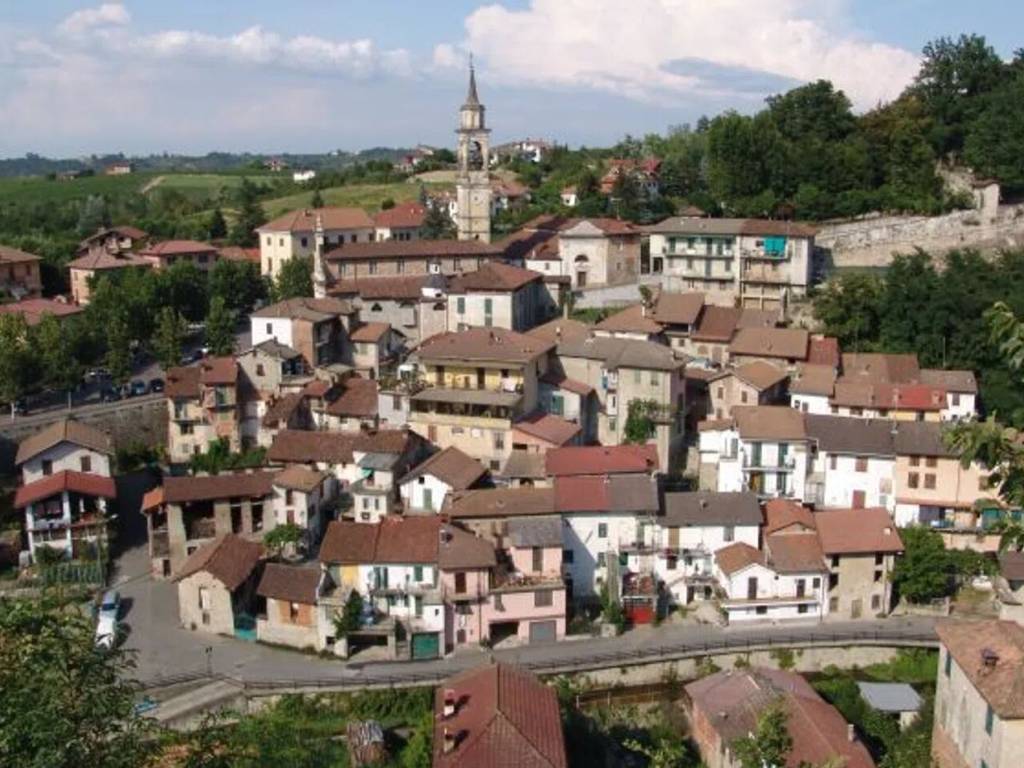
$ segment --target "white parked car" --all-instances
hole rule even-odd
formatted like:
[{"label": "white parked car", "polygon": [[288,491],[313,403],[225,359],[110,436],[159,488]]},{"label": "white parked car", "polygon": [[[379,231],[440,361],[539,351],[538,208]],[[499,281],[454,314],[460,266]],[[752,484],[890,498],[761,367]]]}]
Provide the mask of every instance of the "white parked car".
[{"label": "white parked car", "polygon": [[112,649],[116,643],[118,627],[116,619],[109,615],[101,615],[97,624],[95,640],[97,647],[107,649]]}]

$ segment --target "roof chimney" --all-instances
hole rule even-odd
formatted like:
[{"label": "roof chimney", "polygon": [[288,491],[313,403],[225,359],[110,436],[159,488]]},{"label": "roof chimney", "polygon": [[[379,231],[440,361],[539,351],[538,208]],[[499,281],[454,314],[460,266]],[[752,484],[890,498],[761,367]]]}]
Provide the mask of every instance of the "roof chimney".
[{"label": "roof chimney", "polygon": [[443,731],[443,750],[446,754],[451,752],[455,749],[456,743],[456,735],[446,726]]},{"label": "roof chimney", "polygon": [[855,726],[851,723],[847,723],[847,737],[849,742],[856,742],[856,735]]},{"label": "roof chimney", "polygon": [[999,654],[993,649],[987,647],[982,649],[981,654],[983,664],[986,669],[992,669],[999,663]]},{"label": "roof chimney", "polygon": [[456,712],[457,708],[457,700],[455,690],[449,688],[444,690],[443,717],[448,718],[452,717]]}]

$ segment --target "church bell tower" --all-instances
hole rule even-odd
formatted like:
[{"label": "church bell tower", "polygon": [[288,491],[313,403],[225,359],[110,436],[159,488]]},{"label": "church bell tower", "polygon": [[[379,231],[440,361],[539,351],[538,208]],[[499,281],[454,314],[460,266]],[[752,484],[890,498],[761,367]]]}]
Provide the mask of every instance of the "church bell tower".
[{"label": "church bell tower", "polygon": [[489,176],[489,131],[485,124],[485,109],[478,97],[474,68],[471,59],[468,94],[461,108],[458,134],[458,170],[456,184],[457,216],[456,221],[459,240],[478,240],[490,243],[491,217],[491,192]]}]

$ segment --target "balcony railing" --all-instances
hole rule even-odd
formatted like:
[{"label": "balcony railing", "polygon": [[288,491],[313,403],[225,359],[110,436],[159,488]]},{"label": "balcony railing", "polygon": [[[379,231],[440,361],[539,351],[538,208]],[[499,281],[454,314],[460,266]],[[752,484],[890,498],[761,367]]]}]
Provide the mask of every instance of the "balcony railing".
[{"label": "balcony railing", "polygon": [[795,456],[786,456],[781,459],[776,458],[773,463],[767,460],[764,456],[758,457],[753,457],[745,453],[743,455],[743,468],[753,470],[780,471],[789,471],[794,469],[796,465],[796,460]]}]

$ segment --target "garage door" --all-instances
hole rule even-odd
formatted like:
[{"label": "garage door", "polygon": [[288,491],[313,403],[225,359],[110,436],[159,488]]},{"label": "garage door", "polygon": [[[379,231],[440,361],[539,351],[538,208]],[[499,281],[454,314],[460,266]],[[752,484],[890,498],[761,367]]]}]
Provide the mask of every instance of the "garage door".
[{"label": "garage door", "polygon": [[529,640],[531,643],[540,642],[553,642],[556,638],[556,621],[545,621],[531,622],[529,628]]},{"label": "garage door", "polygon": [[412,635],[412,655],[413,659],[432,659],[439,657],[439,635],[436,633],[420,633]]}]

